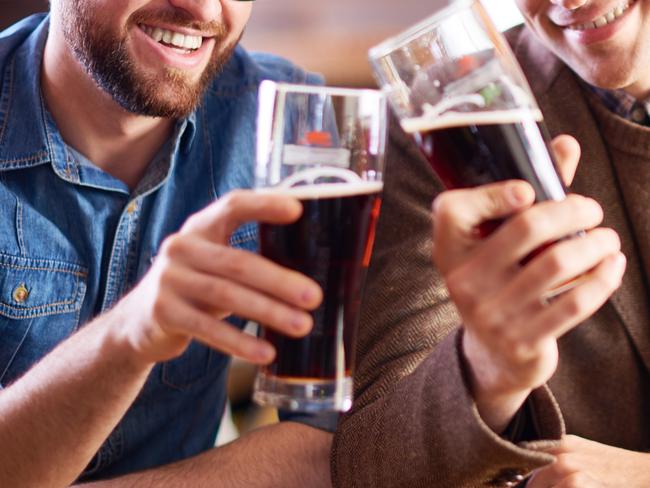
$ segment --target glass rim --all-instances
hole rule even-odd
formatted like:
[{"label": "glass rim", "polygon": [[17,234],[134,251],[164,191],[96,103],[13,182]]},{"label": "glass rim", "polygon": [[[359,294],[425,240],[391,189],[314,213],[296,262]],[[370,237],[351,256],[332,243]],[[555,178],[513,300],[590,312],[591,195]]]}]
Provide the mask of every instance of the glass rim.
[{"label": "glass rim", "polygon": [[273,88],[278,92],[285,94],[293,93],[300,94],[327,95],[345,97],[356,97],[375,96],[381,99],[385,99],[385,94],[380,89],[364,88],[336,87],[330,86],[301,84],[295,83],[279,82],[271,80],[263,80],[260,85],[260,88],[264,87],[267,89]]},{"label": "glass rim", "polygon": [[412,41],[423,33],[430,29],[432,25],[437,23],[443,19],[454,14],[458,11],[479,1],[480,0],[446,0],[447,4],[436,12],[416,24],[370,48],[368,52],[369,59],[373,61],[388,55]]}]

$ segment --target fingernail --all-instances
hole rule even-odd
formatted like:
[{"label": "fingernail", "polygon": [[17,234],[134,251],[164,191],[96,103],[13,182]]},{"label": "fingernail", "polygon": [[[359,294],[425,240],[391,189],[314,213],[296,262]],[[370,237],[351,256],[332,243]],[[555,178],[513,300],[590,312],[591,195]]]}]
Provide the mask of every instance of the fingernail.
[{"label": "fingernail", "polygon": [[528,187],[521,185],[514,185],[509,188],[509,197],[512,203],[516,205],[520,205],[529,201],[530,196],[530,192]]},{"label": "fingernail", "polygon": [[432,215],[435,216],[438,210],[439,206],[440,199],[436,197],[433,201],[432,204]]},{"label": "fingernail", "polygon": [[275,353],[275,349],[271,345],[263,343],[257,347],[256,355],[260,362],[263,362],[267,363],[273,360]]},{"label": "fingernail", "polygon": [[292,317],[291,324],[292,328],[297,332],[302,333],[307,332],[311,324],[311,319],[308,315],[301,313],[297,313]]},{"label": "fingernail", "polygon": [[302,293],[301,297],[303,304],[308,305],[313,305],[318,299],[320,295],[320,290],[311,286],[304,289]]}]

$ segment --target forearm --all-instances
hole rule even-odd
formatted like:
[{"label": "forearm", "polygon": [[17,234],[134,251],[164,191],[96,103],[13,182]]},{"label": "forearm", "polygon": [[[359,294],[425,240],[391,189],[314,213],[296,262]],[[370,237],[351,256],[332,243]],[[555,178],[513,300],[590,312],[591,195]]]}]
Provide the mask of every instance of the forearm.
[{"label": "forearm", "polygon": [[330,475],[330,460],[331,434],[305,425],[289,422],[284,422],[257,430],[225,446],[211,450],[198,456],[155,469],[111,480],[81,485],[85,488],[163,488],[167,487],[180,488],[186,487],[196,488],[218,486],[233,488],[281,487],[286,488],[325,488],[331,486]]},{"label": "forearm", "polygon": [[113,332],[120,329],[115,322],[121,320],[118,314],[112,312],[85,326],[82,330],[60,345],[16,382],[0,392],[0,445],[3,453],[0,457],[0,485],[22,487],[66,487],[77,478],[126,411],[141,388],[150,369],[149,365],[137,363]]}]

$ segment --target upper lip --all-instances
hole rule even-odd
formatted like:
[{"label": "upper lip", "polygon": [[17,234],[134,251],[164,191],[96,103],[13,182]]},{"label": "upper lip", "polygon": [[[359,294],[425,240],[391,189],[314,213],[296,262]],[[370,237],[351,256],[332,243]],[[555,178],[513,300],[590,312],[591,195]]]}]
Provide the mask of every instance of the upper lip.
[{"label": "upper lip", "polygon": [[551,6],[547,14],[550,20],[556,25],[563,27],[567,27],[591,22],[606,14],[623,2],[623,0],[614,0],[597,4],[593,3],[589,5],[581,7],[573,11],[554,5]]},{"label": "upper lip", "polygon": [[196,30],[184,27],[176,26],[170,24],[158,23],[152,23],[144,22],[140,25],[145,25],[152,28],[159,28],[176,32],[180,33],[187,36],[194,36],[206,38],[211,38],[216,35],[213,33],[201,32]]}]

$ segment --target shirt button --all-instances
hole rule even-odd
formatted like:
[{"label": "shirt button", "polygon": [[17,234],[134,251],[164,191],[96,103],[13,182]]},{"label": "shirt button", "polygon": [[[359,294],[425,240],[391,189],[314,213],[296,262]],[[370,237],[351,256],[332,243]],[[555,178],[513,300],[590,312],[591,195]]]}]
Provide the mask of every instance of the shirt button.
[{"label": "shirt button", "polygon": [[636,107],[632,112],[632,118],[635,122],[640,123],[644,122],[646,118],[646,111],[641,107]]},{"label": "shirt button", "polygon": [[137,203],[136,201],[132,201],[128,206],[127,208],[127,212],[128,214],[132,214],[136,209],[137,207]]},{"label": "shirt button", "polygon": [[12,296],[15,302],[20,303],[24,303],[27,299],[29,296],[29,291],[26,287],[24,283],[20,283],[14,290]]}]

